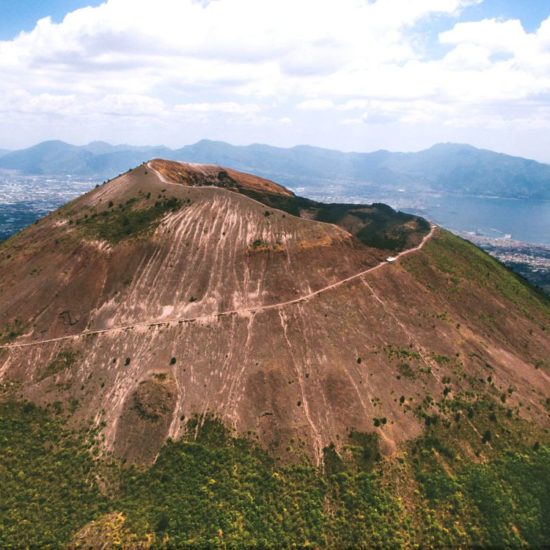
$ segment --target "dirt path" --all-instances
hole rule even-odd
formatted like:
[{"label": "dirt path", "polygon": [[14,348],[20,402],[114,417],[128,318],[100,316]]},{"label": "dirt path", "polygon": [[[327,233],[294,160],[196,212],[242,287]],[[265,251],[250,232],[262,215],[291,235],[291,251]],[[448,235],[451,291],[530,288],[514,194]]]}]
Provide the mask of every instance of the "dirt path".
[{"label": "dirt path", "polygon": [[[185,322],[193,322],[240,314],[253,313],[270,310],[277,309],[307,301],[318,295],[336,288],[391,264],[387,262],[382,262],[375,266],[310,293],[294,299],[269,305],[223,311],[221,312],[190,318],[184,318],[170,319],[159,321],[148,321],[96,330],[86,330],[80,333],[54,338],[30,342],[6,344],[0,345],[0,349],[22,348],[32,346],[56,342],[72,340],[91,335],[95,335],[135,328],[142,327],[169,326]],[[425,235],[421,243],[415,247],[402,252],[395,256],[395,261],[420,250],[432,236],[437,226],[432,225],[429,233]]]},{"label": "dirt path", "polygon": [[[76,334],[29,342],[16,343],[0,345],[0,349],[6,349],[21,348],[56,342],[74,340],[85,336],[96,335],[141,327],[168,326],[186,322],[193,322],[240,314],[253,314],[262,311],[277,309],[307,301],[318,295],[336,288],[390,264],[385,261],[377,265],[327,286],[297,298],[283,302],[262,306],[230,310],[191,318],[168,319],[160,321],[148,321],[95,330],[86,330]],[[429,233],[424,237],[419,245],[415,247],[402,252],[395,256],[394,262],[405,256],[421,249],[434,233],[436,226],[432,225]],[[155,170],[156,174],[164,184],[181,185],[167,180]]]}]

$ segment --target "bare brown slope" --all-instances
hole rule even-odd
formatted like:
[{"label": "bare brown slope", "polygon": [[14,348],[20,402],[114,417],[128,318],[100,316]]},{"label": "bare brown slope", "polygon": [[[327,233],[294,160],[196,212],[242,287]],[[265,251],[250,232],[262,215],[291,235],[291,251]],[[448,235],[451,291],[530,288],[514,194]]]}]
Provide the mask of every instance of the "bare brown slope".
[{"label": "bare brown slope", "polygon": [[[141,167],[84,196],[4,244],[0,258],[0,326],[21,324],[24,339],[35,340],[141,322],[160,322],[166,319],[202,316],[228,310],[253,307],[292,299],[378,263],[381,253],[357,245],[347,232],[335,226],[303,220],[266,207],[239,194],[220,188],[167,184],[154,172]],[[168,211],[159,219],[155,229],[117,242],[102,239],[94,232],[97,226],[108,226],[123,206],[129,213],[142,211],[163,200],[177,200],[179,205],[175,211]]]},{"label": "bare brown slope", "polygon": [[284,196],[295,196],[292,192],[280,185],[267,179],[240,172],[229,168],[223,168],[215,165],[199,164],[193,164],[155,159],[148,163],[149,167],[157,172],[163,180],[175,183],[182,183],[189,186],[207,186],[211,185],[233,189],[241,189]]},{"label": "bare brown slope", "polygon": [[[151,461],[165,437],[179,437],[191,415],[213,413],[240,432],[251,435],[279,454],[302,451],[319,461],[325,445],[344,442],[350,430],[379,432],[386,453],[423,431],[423,416],[435,410],[429,401],[487,395],[498,400],[503,392],[519,413],[547,427],[548,372],[550,309],[528,288],[510,280],[511,274],[461,241],[440,231],[421,250],[340,284],[333,284],[377,265],[376,252],[358,245],[346,232],[334,226],[292,217],[225,189],[168,185],[143,166],[81,199],[18,236],[2,247],[0,314],[16,331],[22,328],[16,343],[74,334],[74,338],[23,347],[0,348],[0,381],[18,395],[43,403],[62,402],[74,419],[103,421],[107,447],[131,461]],[[114,243],[92,240],[84,216],[95,210],[115,208],[138,195],[144,205],[172,195],[182,202],[179,210],[167,212],[154,230]],[[83,329],[118,327],[99,334],[81,336]]]}]

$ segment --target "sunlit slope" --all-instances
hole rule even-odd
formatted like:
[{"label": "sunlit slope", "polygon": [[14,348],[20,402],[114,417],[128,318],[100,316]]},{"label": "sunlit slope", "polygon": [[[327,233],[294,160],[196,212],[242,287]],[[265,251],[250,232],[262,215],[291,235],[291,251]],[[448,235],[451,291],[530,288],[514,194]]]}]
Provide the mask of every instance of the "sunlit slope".
[{"label": "sunlit slope", "polygon": [[[184,436],[189,418],[214,415],[237,434],[246,434],[277,455],[290,458],[302,455],[321,465],[325,448],[333,444],[338,453],[353,432],[378,434],[383,455],[398,454],[407,441],[421,436],[442,401],[488,399],[513,407],[518,415],[546,428],[550,315],[548,302],[507,270],[473,246],[439,229],[428,235],[425,222],[376,206],[355,207],[353,212],[300,199],[273,182],[216,167],[153,163],[141,166],[85,195],[3,244],[0,253],[0,315],[4,348],[0,349],[0,379],[11,396],[61,408],[75,426],[92,418],[103,434],[105,448],[132,462],[152,463],[165,440]],[[376,234],[401,235],[411,251],[392,264],[383,261],[393,250],[367,246],[359,233],[371,227]],[[320,212],[334,223],[319,220]]]}]

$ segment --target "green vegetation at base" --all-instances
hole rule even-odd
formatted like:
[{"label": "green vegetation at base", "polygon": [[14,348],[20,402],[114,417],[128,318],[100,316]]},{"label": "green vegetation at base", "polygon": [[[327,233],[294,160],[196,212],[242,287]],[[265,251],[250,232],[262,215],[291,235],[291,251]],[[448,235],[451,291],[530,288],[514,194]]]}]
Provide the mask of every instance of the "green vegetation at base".
[{"label": "green vegetation at base", "polygon": [[28,403],[0,403],[0,547],[56,547],[68,541],[76,530],[108,509],[107,499],[101,495],[95,480],[96,466],[89,451],[86,439],[81,435],[68,432],[59,420],[49,417],[45,411]]},{"label": "green vegetation at base", "polygon": [[419,409],[416,413],[427,421],[424,435],[409,445],[408,460],[409,474],[421,496],[417,510],[417,524],[422,527],[421,539],[425,544],[438,547],[476,546],[489,547],[542,547],[550,538],[550,446],[540,444],[538,437],[549,437],[513,414],[511,410],[489,399],[466,399],[461,396],[454,399],[444,399],[434,405],[439,412],[429,415]]},{"label": "green vegetation at base", "polygon": [[193,545],[200,547],[228,545],[254,547],[279,545],[285,547],[295,544],[302,546],[317,546],[323,542],[323,509],[324,483],[313,468],[306,466],[296,466],[285,469],[276,469],[266,456],[250,448],[248,444],[240,440],[232,440],[220,448],[206,444],[186,442],[168,444],[153,467],[144,473],[134,470],[123,472],[123,495],[118,506],[128,517],[127,524],[131,530],[138,533],[154,532],[158,541],[164,540],[171,545],[178,547]]},{"label": "green vegetation at base", "polygon": [[163,197],[152,204],[138,209],[134,206],[139,202],[137,198],[131,199],[117,207],[110,202],[108,209],[78,218],[75,223],[80,227],[84,235],[102,240],[115,244],[125,239],[155,228],[166,213],[176,211],[182,206],[182,202],[174,197],[168,198]]},{"label": "green vegetation at base", "polygon": [[0,406],[0,546],[59,546],[77,539],[84,547],[106,530],[105,538],[121,536],[128,541],[152,541],[156,547],[312,547],[355,548],[425,546],[541,546],[550,539],[550,448],[542,444],[529,444],[513,434],[505,446],[502,434],[524,427],[494,408],[492,412],[482,404],[473,412],[476,419],[486,418],[493,428],[493,441],[482,443],[474,429],[470,430],[477,446],[486,449],[483,459],[460,457],[459,443],[462,429],[467,429],[467,416],[454,429],[441,421],[430,425],[424,437],[411,443],[408,452],[393,461],[380,460],[376,435],[352,432],[340,455],[333,446],[325,448],[325,472],[321,472],[306,461],[290,464],[279,463],[248,440],[235,438],[215,419],[188,422],[188,439],[167,443],[152,468],[120,467],[107,460],[92,459],[91,438],[64,430],[61,419],[53,419],[43,410],[28,404],[7,403]]},{"label": "green vegetation at base", "polygon": [[513,452],[500,456],[489,463],[471,463],[450,473],[436,460],[437,454],[427,451],[422,455],[423,467],[417,466],[417,480],[428,503],[422,514],[426,519],[425,527],[433,545],[444,547],[469,546],[500,547],[543,547],[550,539],[550,449],[545,447],[537,451]]}]

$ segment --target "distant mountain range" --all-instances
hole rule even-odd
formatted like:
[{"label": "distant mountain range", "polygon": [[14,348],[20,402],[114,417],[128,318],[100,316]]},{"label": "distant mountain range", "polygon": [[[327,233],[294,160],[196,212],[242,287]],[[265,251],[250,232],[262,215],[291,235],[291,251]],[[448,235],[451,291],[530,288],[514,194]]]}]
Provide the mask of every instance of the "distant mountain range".
[{"label": "distant mountain range", "polygon": [[308,146],[298,146],[288,149],[256,144],[247,146],[236,146],[221,142],[203,140],[176,150],[162,146],[144,147],[93,142],[84,146],[75,146],[59,141],[47,141],[23,150],[8,152],[0,150],[0,169],[15,170],[24,174],[69,174],[110,178],[142,162],[156,157],[191,162],[218,164],[254,173],[280,182],[293,188],[300,187],[306,190],[336,183],[349,192],[359,192],[366,187],[379,187],[387,191],[426,192],[442,192],[458,194],[515,198],[550,199],[550,165],[459,144],[438,144],[426,150],[415,153],[397,153],[382,150],[370,153],[348,153]]}]

